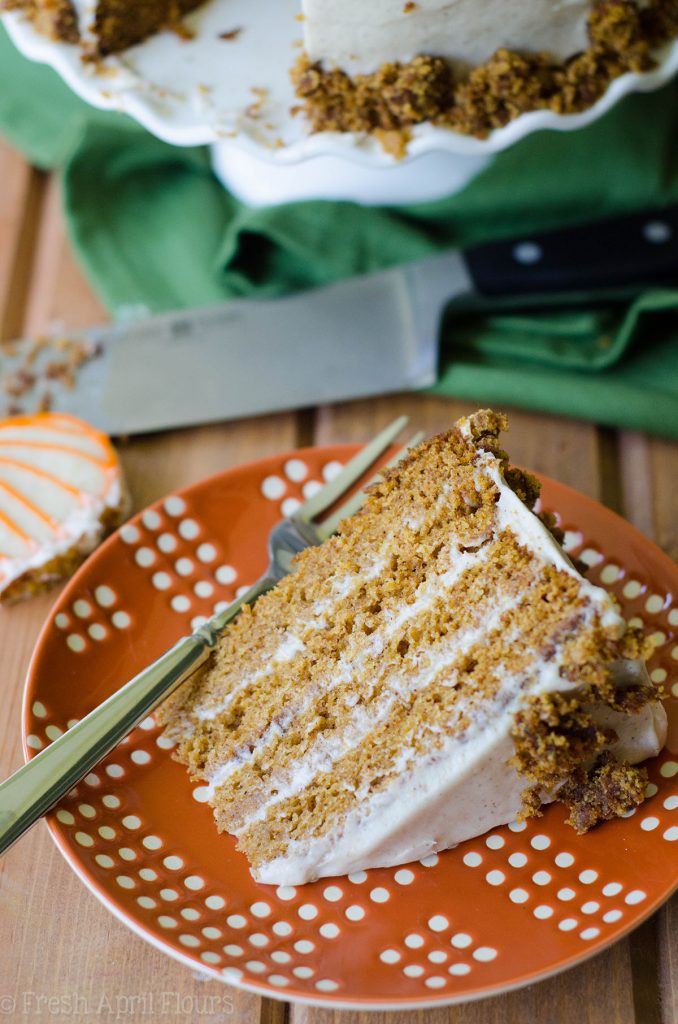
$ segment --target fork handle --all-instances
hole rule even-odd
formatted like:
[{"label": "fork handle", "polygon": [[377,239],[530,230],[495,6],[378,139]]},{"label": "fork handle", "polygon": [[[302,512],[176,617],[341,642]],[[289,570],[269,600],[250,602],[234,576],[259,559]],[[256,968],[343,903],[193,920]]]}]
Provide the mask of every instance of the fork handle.
[{"label": "fork handle", "polygon": [[274,585],[274,581],[265,576],[233,603],[190,635],[182,638],[158,659],[113,694],[74,726],[38,754],[0,785],[0,854],[4,853],[27,829],[67,793],[142,720],[206,661],[223,628],[236,616],[244,604],[250,603]]}]

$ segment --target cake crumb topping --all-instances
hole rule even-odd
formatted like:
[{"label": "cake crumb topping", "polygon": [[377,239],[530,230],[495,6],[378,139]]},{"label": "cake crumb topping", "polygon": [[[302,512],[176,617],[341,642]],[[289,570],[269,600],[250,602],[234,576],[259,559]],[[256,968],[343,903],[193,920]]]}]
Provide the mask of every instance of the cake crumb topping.
[{"label": "cake crumb topping", "polygon": [[597,101],[614,79],[627,72],[645,72],[655,67],[654,49],[678,35],[678,0],[652,0],[642,6],[634,0],[597,0],[588,14],[588,48],[564,61],[555,61],[548,52],[518,53],[502,47],[464,78],[456,78],[448,61],[434,55],[419,55],[409,63],[386,63],[372,73],[351,75],[338,68],[327,68],[303,55],[291,71],[297,95],[304,101],[304,109],[312,131],[396,132],[426,121],[481,138],[524,113],[544,108],[562,115],[582,111]]}]

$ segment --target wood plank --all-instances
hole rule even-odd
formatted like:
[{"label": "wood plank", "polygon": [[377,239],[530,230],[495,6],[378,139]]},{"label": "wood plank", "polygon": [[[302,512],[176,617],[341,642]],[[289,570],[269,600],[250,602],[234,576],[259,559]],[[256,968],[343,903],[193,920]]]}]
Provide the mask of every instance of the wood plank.
[{"label": "wood plank", "polygon": [[21,333],[24,306],[28,288],[32,252],[42,201],[45,179],[38,171],[30,167],[0,137],[0,180],[2,184],[0,191],[0,342],[13,339]]}]

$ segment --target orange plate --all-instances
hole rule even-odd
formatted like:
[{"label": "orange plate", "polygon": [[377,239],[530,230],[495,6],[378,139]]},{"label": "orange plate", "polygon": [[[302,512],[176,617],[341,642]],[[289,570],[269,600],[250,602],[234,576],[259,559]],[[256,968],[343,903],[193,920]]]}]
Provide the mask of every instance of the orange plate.
[{"label": "orange plate", "polygon": [[[650,764],[650,797],[637,812],[578,838],[558,805],[526,825],[514,823],[421,862],[291,888],[256,885],[231,836],[218,835],[201,790],[171,758],[167,743],[149,718],[70,794],[47,820],[56,843],[79,877],[114,914],[152,944],[192,967],[262,995],[355,1008],[402,1008],[451,1003],[509,990],[569,967],[612,943],[655,910],[678,883],[675,842],[678,838],[678,608],[670,609],[678,584],[678,568],[634,528],[595,502],[545,478],[542,503],[560,515],[569,548],[591,566],[591,578],[612,588],[630,618],[637,618],[654,633],[653,680],[664,683],[669,695],[670,736],[668,748]],[[41,635],[26,687],[23,717],[26,756],[30,756],[94,707],[223,601],[229,601],[264,570],[268,529],[357,450],[346,445],[303,450],[226,471],[149,508],[107,541],[76,575],[61,597]]]}]

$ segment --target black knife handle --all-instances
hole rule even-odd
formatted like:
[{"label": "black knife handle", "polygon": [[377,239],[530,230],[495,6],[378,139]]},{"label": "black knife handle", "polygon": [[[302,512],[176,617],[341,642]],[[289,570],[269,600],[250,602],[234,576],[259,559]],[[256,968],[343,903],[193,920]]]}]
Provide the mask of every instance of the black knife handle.
[{"label": "black knife handle", "polygon": [[475,286],[480,294],[487,296],[505,296],[619,287],[656,283],[678,282],[678,207],[671,207],[602,220],[583,226],[485,244],[466,251],[465,258]]}]

